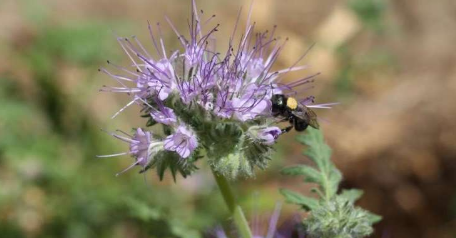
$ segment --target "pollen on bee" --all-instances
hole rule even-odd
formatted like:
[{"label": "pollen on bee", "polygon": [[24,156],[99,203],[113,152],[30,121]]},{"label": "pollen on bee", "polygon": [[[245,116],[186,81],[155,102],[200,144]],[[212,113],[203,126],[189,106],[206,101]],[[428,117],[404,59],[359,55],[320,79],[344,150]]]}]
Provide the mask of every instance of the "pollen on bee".
[{"label": "pollen on bee", "polygon": [[297,108],[298,104],[297,100],[295,98],[289,97],[287,100],[287,107],[293,110]]}]

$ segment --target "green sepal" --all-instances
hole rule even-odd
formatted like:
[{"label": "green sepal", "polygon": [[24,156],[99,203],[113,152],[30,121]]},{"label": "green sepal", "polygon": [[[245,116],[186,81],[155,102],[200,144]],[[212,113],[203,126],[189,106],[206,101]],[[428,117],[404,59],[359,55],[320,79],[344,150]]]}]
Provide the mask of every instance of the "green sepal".
[{"label": "green sepal", "polygon": [[146,123],[146,127],[151,127],[157,124],[157,122],[156,121],[151,118],[153,117],[149,117],[148,121]]},{"label": "green sepal", "polygon": [[141,171],[142,172],[150,168],[155,168],[158,176],[160,180],[163,180],[166,170],[169,169],[175,182],[178,171],[181,176],[185,178],[191,174],[199,168],[194,164],[197,160],[201,158],[198,151],[194,151],[191,157],[183,159],[175,152],[171,151],[161,151],[155,156],[149,166],[146,167],[146,169]]}]

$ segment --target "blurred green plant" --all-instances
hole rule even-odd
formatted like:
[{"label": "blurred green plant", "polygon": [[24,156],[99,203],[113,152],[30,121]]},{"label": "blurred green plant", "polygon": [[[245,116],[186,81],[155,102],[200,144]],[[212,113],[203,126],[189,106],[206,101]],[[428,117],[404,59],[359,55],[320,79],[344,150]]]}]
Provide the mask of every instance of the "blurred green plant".
[{"label": "blurred green plant", "polygon": [[378,33],[382,33],[385,28],[384,16],[387,9],[386,0],[348,0],[348,5],[354,12],[362,23],[362,24]]},{"label": "blurred green plant", "polygon": [[[14,96],[13,86],[6,83],[14,81],[2,78],[0,86],[0,98],[2,109],[0,113],[0,129],[2,136],[0,143],[0,171],[2,182],[2,188],[0,192],[0,215],[0,233],[6,237],[29,237],[27,225],[23,223],[24,215],[33,215],[30,219],[42,222],[37,229],[38,234],[46,234],[46,237],[112,237],[116,233],[114,228],[127,226],[131,229],[136,227],[142,233],[156,237],[181,237],[196,238],[200,236],[198,231],[201,225],[197,217],[187,223],[182,223],[190,213],[181,213],[185,208],[185,197],[175,196],[175,192],[160,187],[150,190],[141,178],[134,181],[125,177],[119,180],[113,180],[109,172],[115,170],[116,166],[112,163],[95,163],[94,158],[95,151],[106,150],[115,146],[108,140],[104,140],[99,137],[92,149],[85,146],[84,140],[94,134],[92,125],[82,132],[79,138],[67,138],[52,131],[47,118],[38,108]],[[93,153],[90,160],[84,155]],[[176,206],[183,208],[175,210]]]},{"label": "blurred green plant", "polygon": [[354,99],[357,91],[362,91],[357,88],[357,86],[361,81],[368,80],[376,80],[375,75],[389,72],[397,68],[397,60],[390,51],[389,49],[380,46],[376,46],[364,52],[357,52],[356,47],[351,46],[349,43],[344,43],[336,49],[335,53],[340,63],[340,68],[335,79],[335,87],[339,96],[345,99]]},{"label": "blurred green plant", "polygon": [[355,189],[343,190],[338,194],[338,190],[342,177],[340,172],[331,161],[331,149],[324,141],[322,131],[309,128],[306,134],[298,136],[298,140],[303,144],[309,146],[304,154],[316,165],[316,168],[306,165],[301,165],[289,167],[282,170],[282,174],[296,176],[304,176],[304,182],[319,185],[311,191],[317,194],[317,198],[305,196],[295,192],[285,189],[280,190],[288,202],[299,205],[304,209],[309,212],[309,216],[303,220],[303,224],[307,233],[312,237],[325,238],[358,238],[370,235],[373,231],[372,225],[377,222],[380,221],[381,217],[353,205],[362,196],[362,191]]},{"label": "blurred green plant", "polygon": [[[74,25],[65,25],[57,27],[42,27],[35,36],[23,42],[11,59],[18,69],[26,69],[28,83],[24,84],[24,80],[2,72],[0,76],[0,175],[1,186],[0,193],[0,237],[124,237],[124,234],[133,234],[139,237],[179,237],[196,238],[201,237],[199,231],[211,226],[215,217],[222,213],[208,208],[206,204],[220,204],[222,198],[214,199],[213,193],[199,194],[197,198],[162,186],[151,187],[143,180],[143,176],[130,176],[126,174],[120,179],[113,179],[112,171],[119,170],[119,163],[95,161],[95,155],[120,145],[114,141],[110,140],[98,129],[100,124],[92,114],[80,106],[86,100],[90,100],[85,92],[94,81],[93,75],[100,62],[114,55],[110,45],[101,42],[109,42],[113,38],[104,25],[79,23]],[[66,79],[62,77],[62,69],[69,66],[82,70],[81,77],[72,93],[65,92],[62,85]],[[192,209],[198,210],[198,217],[195,213]],[[96,37],[106,37],[102,41]]]},{"label": "blurred green plant", "polygon": [[[114,38],[114,35],[105,30],[109,27],[105,24],[90,22],[85,23],[69,24],[64,26],[47,28],[43,29],[43,33],[36,40],[31,53],[38,54],[37,58],[42,60],[44,56],[48,58],[51,56],[56,57],[69,63],[75,63],[84,66],[98,67],[95,63],[98,63],[112,57],[112,49],[115,44],[107,44],[103,42],[116,42],[114,41],[109,41],[108,38]],[[34,63],[38,63],[36,60]]]}]

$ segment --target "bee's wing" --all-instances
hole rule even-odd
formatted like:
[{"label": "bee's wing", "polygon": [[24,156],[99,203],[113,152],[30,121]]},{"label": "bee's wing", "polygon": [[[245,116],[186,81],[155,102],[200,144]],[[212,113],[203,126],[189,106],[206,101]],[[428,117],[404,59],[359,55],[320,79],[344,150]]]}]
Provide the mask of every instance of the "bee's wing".
[{"label": "bee's wing", "polygon": [[303,120],[308,121],[308,115],[307,117],[305,109],[301,108],[299,108],[296,110],[291,111],[292,114],[297,117]]},{"label": "bee's wing", "polygon": [[299,109],[301,110],[296,110],[292,111],[292,114],[297,117],[301,119],[306,121],[310,126],[316,129],[319,129],[319,124],[317,120],[317,116],[315,112],[309,108],[305,107],[306,106],[301,106]]},{"label": "bee's wing", "polygon": [[307,109],[307,112],[306,113],[309,119],[309,125],[314,128],[317,129],[319,129],[319,124],[317,118],[317,116],[315,112],[309,108],[305,108]]}]

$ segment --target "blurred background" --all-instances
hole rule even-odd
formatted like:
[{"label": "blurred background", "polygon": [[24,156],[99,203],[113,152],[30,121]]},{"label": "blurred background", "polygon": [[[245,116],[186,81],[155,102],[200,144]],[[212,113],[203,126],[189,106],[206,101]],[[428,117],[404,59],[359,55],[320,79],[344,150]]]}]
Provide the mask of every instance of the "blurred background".
[{"label": "blurred background", "polygon": [[[138,108],[131,107],[114,120],[109,118],[128,101],[123,95],[97,92],[103,84],[114,84],[111,78],[97,72],[109,60],[127,66],[129,62],[114,37],[136,35],[148,49],[153,50],[147,31],[147,21],[163,22],[166,14],[183,33],[190,15],[190,1],[130,0],[77,0],[1,0],[0,9],[0,237],[202,237],[201,231],[209,232],[218,224],[230,224],[226,210],[210,173],[203,163],[202,169],[188,179],[179,178],[175,184],[170,176],[160,183],[154,171],[142,176],[132,170],[118,177],[113,176],[130,164],[131,158],[96,159],[95,155],[126,151],[128,147],[100,130],[129,129],[144,125],[145,121],[138,117]],[[326,138],[333,150],[334,161],[344,174],[343,188],[360,188],[366,192],[358,205],[383,216],[372,237],[456,237],[456,30],[456,2],[451,0],[431,1],[383,0],[352,0],[288,1],[256,0],[251,19],[257,22],[259,30],[267,30],[278,24],[277,34],[290,39],[277,64],[277,68],[289,67],[311,44],[317,43],[302,62],[312,67],[300,75],[321,72],[312,91],[318,102],[341,102],[334,109],[318,111]],[[296,131],[282,137],[277,146],[277,154],[267,171],[259,171],[256,178],[236,182],[239,197],[249,216],[257,215],[266,219],[272,213],[275,202],[283,200],[277,189],[284,187],[308,193],[309,189],[297,178],[286,178],[278,172],[283,166],[309,162],[301,153],[304,148],[294,140]],[[250,1],[221,1],[199,0],[197,4],[207,17],[216,13],[214,23],[222,23],[218,37],[222,39],[231,33],[239,9],[242,5],[241,27],[245,22]],[[168,50],[179,46],[176,37],[166,24],[162,24]],[[295,216],[297,207],[284,203],[280,222]],[[289,81],[299,75],[290,75]]]}]

